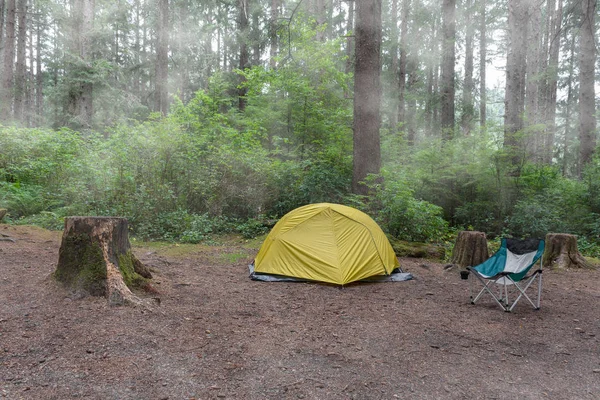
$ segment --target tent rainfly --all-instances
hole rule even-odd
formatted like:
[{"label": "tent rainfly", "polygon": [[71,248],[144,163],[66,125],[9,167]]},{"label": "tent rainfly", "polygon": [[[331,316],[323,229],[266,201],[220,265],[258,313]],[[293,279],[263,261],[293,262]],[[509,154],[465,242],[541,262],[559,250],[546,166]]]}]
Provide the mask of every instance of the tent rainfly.
[{"label": "tent rainfly", "polygon": [[[399,262],[386,236],[377,223],[366,214],[356,209],[343,205],[327,203],[307,205],[293,210],[280,219],[266,238],[259,251],[251,268],[251,277],[269,276],[288,277],[292,280],[307,280],[342,285],[372,277],[389,276],[399,267]],[[404,277],[400,280],[407,280],[411,277]]]}]

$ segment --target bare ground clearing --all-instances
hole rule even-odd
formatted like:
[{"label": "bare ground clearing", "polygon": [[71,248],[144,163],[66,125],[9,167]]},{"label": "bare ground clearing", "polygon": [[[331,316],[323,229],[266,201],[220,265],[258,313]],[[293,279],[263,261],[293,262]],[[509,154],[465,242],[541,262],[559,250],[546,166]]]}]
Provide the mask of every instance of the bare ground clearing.
[{"label": "bare ground clearing", "polygon": [[60,234],[35,228],[0,225],[0,232],[17,241],[0,241],[0,398],[15,399],[333,399],[600,399],[600,271],[545,271],[541,311],[535,311],[522,302],[513,313],[506,313],[490,301],[473,306],[468,303],[468,287],[455,272],[445,272],[441,265],[416,259],[401,259],[401,266],[416,277],[412,282],[349,285],[343,289],[317,284],[251,282],[246,267],[257,251],[257,245],[189,246],[183,251],[176,246],[133,247],[139,259],[154,270],[155,280],[161,302],[151,312],[129,307],[109,308],[104,298],[75,299],[50,278],[58,258]]}]

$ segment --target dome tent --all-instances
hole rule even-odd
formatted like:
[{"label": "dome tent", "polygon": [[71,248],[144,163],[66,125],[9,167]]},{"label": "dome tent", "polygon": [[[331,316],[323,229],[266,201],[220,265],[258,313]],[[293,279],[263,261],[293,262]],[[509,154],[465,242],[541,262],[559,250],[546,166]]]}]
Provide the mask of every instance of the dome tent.
[{"label": "dome tent", "polygon": [[[399,267],[399,263],[387,238],[377,223],[366,214],[354,208],[338,204],[320,203],[303,206],[288,213],[277,222],[263,243],[251,268],[251,278],[259,280],[279,280],[277,279],[261,279],[266,276],[284,277],[291,278],[282,280],[302,280],[317,281],[341,285],[378,276],[389,276]],[[411,279],[405,276],[401,280]]]}]

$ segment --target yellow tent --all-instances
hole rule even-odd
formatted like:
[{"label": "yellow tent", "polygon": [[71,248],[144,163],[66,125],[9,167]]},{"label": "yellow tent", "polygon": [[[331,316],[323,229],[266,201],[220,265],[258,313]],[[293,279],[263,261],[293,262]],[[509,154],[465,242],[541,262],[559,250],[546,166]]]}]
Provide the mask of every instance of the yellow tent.
[{"label": "yellow tent", "polygon": [[377,275],[388,275],[400,265],[391,246],[378,224],[366,214],[356,209],[343,205],[327,203],[305,205],[288,213],[276,224],[263,243],[255,259],[254,272],[258,274],[271,274],[343,285]]}]

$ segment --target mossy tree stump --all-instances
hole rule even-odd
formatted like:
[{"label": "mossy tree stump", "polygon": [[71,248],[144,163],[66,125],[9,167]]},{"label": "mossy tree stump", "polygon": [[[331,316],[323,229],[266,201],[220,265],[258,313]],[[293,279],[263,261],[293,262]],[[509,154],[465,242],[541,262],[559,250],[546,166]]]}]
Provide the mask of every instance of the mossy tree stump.
[{"label": "mossy tree stump", "polygon": [[0,209],[0,223],[4,217],[7,213],[7,209],[1,208]]},{"label": "mossy tree stump", "polygon": [[548,233],[545,238],[545,251],[543,257],[543,265],[552,268],[564,269],[577,268],[595,268],[595,265],[587,261],[579,252],[577,242],[577,236],[569,234]]},{"label": "mossy tree stump", "polygon": [[125,218],[103,217],[67,217],[65,221],[65,226],[61,243],[57,268],[54,274],[55,278],[66,286],[83,295],[106,296],[110,305],[135,304],[140,304],[141,300],[132,293],[130,288],[141,284],[152,277],[148,269],[132,254],[128,234],[128,222]]},{"label": "mossy tree stump", "polygon": [[457,265],[462,269],[466,268],[468,266],[475,266],[483,262],[489,258],[486,234],[484,232],[472,231],[461,231],[458,235],[452,253],[451,263]]}]

